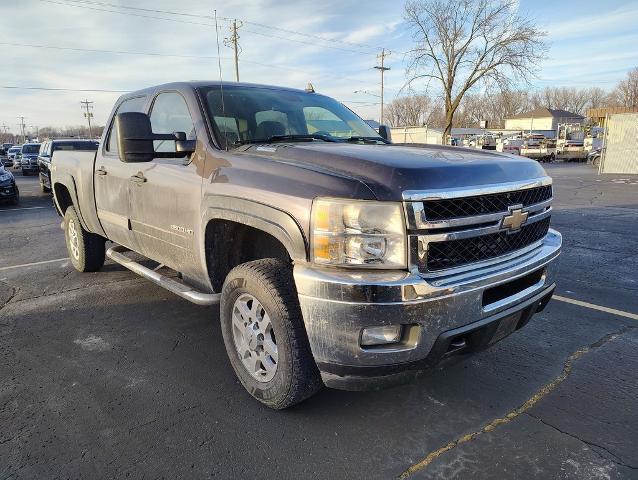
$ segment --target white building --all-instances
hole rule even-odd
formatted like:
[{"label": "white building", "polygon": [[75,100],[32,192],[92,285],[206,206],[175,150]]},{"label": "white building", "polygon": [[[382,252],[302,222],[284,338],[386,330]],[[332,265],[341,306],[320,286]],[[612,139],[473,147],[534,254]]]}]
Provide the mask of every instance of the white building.
[{"label": "white building", "polygon": [[443,134],[442,130],[430,128],[426,126],[409,126],[407,127],[391,127],[391,138],[394,143],[406,143],[429,144],[443,144]]},{"label": "white building", "polygon": [[549,132],[556,132],[559,124],[580,124],[584,123],[585,117],[574,113],[563,110],[539,108],[528,112],[522,113],[505,119],[505,130],[510,130],[531,131],[540,133]]}]

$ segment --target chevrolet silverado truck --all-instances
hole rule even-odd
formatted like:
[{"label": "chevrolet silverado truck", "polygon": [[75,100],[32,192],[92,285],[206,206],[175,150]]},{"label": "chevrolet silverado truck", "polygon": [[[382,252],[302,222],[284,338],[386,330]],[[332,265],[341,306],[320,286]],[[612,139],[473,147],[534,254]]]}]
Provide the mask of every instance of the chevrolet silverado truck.
[{"label": "chevrolet silverado truck", "polygon": [[97,152],[59,151],[52,166],[52,186],[72,265],[81,272],[99,271],[107,257],[193,303],[218,306],[224,344],[236,375],[251,395],[271,408],[285,408],[308,398],[323,386],[351,390],[375,388],[407,381],[423,371],[490,346],[522,327],[550,301],[555,285],[562,235],[550,228],[552,181],[536,161],[494,152],[433,145],[415,147],[392,145],[383,126],[378,133],[341,103],[313,91],[237,83],[189,82],[162,85],[124,95],[115,104]]}]

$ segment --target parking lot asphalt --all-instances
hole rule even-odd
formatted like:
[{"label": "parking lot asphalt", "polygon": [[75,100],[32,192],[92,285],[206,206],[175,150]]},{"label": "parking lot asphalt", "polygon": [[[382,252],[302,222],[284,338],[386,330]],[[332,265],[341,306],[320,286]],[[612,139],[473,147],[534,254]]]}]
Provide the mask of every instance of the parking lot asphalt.
[{"label": "parking lot asphalt", "polygon": [[[546,167],[555,184],[553,224],[565,237],[556,299],[525,327],[490,349],[454,366],[428,372],[412,384],[376,392],[326,391],[287,411],[272,411],[251,399],[236,379],[226,357],[216,309],[193,305],[109,262],[100,273],[78,274],[67,261],[63,235],[49,195],[40,193],[36,177],[18,178],[23,198],[18,207],[0,205],[0,478],[298,478],[343,479],[433,478],[638,479],[638,176],[598,175],[587,165],[553,164]],[[595,307],[618,309],[616,314]]]}]

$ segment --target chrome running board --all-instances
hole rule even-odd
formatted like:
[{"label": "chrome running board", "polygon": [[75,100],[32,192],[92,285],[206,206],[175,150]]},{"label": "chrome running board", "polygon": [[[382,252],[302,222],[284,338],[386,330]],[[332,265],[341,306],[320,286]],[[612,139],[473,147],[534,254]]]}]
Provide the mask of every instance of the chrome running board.
[{"label": "chrome running board", "polygon": [[131,250],[119,245],[108,248],[106,254],[108,258],[141,276],[187,300],[198,305],[210,305],[219,304],[221,296],[219,293],[214,294],[204,293],[196,290],[192,287],[144,266],[133,260],[127,257],[124,253]]}]

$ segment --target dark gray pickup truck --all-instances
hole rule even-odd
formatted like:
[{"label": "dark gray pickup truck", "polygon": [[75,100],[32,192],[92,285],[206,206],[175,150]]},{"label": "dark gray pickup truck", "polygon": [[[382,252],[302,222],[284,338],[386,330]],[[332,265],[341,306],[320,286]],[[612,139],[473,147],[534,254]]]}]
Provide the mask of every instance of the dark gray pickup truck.
[{"label": "dark gray pickup truck", "polygon": [[[162,85],[124,95],[115,106],[97,152],[59,152],[51,169],[55,204],[62,217],[71,262],[80,271],[99,271],[106,256],[188,300],[203,305],[219,304],[221,329],[231,365],[249,393],[272,408],[284,408],[304,400],[322,387],[364,389],[406,381],[424,370],[487,347],[525,325],[533,314],[543,309],[553,294],[562,236],[550,228],[552,182],[538,162],[505,154],[443,146],[412,147],[395,145],[374,130],[339,102],[315,92],[237,83],[191,82]],[[106,240],[115,243],[106,252]]]}]

